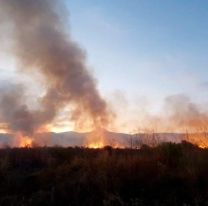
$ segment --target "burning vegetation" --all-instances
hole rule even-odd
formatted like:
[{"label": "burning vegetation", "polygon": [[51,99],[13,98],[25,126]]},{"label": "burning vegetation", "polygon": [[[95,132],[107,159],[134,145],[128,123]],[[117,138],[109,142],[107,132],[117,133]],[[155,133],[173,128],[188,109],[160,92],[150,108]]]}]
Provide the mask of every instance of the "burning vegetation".
[{"label": "burning vegetation", "polygon": [[[67,119],[74,123],[74,130],[79,131],[96,131],[89,135],[83,145],[89,147],[98,148],[107,145],[114,147],[126,147],[115,140],[109,140],[102,128],[112,128],[116,120],[116,116],[98,90],[96,82],[87,65],[85,52],[76,42],[72,40],[67,28],[68,14],[62,1],[50,0],[0,0],[0,38],[2,42],[10,42],[0,48],[15,57],[19,73],[22,75],[34,76],[34,79],[42,85],[43,89],[31,106],[27,101],[28,100],[27,89],[28,85],[21,85],[15,81],[5,87],[5,85],[0,85],[0,131],[12,134],[15,138],[10,146],[31,147],[35,141],[39,143],[36,137],[39,132],[50,132],[48,128],[56,119],[59,114],[66,108],[70,109]],[[156,125],[157,132],[184,132],[189,131],[189,135],[183,135],[187,140],[202,147],[208,147],[206,131],[208,120],[208,114],[206,110],[201,109],[187,97],[183,95],[174,95],[166,98],[164,110],[157,116],[153,117],[149,116],[141,123],[146,122],[146,127],[152,127],[150,123]],[[118,131],[122,126],[115,129]],[[151,141],[147,140],[152,145]],[[153,135],[158,134],[154,132]]]},{"label": "burning vegetation", "polygon": [[[175,206],[181,205],[192,206],[207,205],[208,201],[208,135],[208,111],[184,95],[173,95],[166,98],[163,111],[156,115],[146,114],[143,119],[138,114],[138,120],[147,130],[136,129],[133,134],[110,132],[106,129],[114,128],[117,132],[122,130],[122,124],[116,127],[119,115],[114,112],[98,90],[96,80],[88,68],[85,51],[72,39],[68,29],[68,14],[62,0],[0,0],[0,40],[8,43],[0,46],[2,50],[13,56],[16,61],[17,71],[21,77],[30,76],[36,83],[41,85],[41,89],[35,97],[31,98],[28,94],[29,85],[13,81],[5,85],[0,82],[0,205],[5,206],[67,205],[78,206],[86,205],[97,206],[150,206],[166,205]],[[51,132],[52,125],[65,112],[64,118],[73,122],[74,130],[84,133],[72,132],[58,134]],[[3,140],[5,135],[8,142]]]}]

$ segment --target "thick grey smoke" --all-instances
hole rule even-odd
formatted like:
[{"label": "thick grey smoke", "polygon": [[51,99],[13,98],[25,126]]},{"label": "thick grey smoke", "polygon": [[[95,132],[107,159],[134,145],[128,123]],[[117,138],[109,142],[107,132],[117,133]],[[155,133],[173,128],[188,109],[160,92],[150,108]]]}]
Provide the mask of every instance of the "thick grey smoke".
[{"label": "thick grey smoke", "polygon": [[45,83],[46,93],[40,100],[41,109],[37,111],[31,111],[24,102],[23,90],[16,89],[12,90],[8,93],[1,95],[0,100],[1,120],[7,122],[9,130],[24,132],[30,134],[43,125],[51,122],[57,114],[58,111],[70,103],[74,105],[74,110],[71,117],[78,125],[83,124],[83,116],[87,116],[91,120],[91,124],[96,127],[107,124],[109,119],[106,102],[101,97],[97,89],[95,80],[86,67],[85,58],[85,54],[81,48],[71,39],[66,31],[67,14],[61,1],[53,0],[0,0],[0,36],[1,40],[8,40],[8,36],[5,38],[5,24],[9,34],[10,50],[16,57],[18,61],[18,65],[22,72],[26,72],[31,75],[35,72],[39,72],[43,75]]}]

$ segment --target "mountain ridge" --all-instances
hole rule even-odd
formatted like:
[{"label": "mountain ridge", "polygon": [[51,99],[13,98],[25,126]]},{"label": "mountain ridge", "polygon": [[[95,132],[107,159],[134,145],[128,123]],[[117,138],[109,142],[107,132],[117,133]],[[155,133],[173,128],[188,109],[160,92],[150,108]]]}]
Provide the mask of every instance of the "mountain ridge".
[{"label": "mountain ridge", "polygon": [[[178,143],[185,139],[184,138],[186,134],[184,133],[140,133],[130,134],[118,132],[114,132],[103,129],[102,133],[111,147],[116,144],[117,145],[122,145],[126,147],[138,146],[144,144],[153,145],[157,144],[161,142],[173,142]],[[83,132],[69,131],[57,133],[53,132],[38,133],[34,135],[33,139],[35,144],[42,146],[56,146],[56,145],[65,147],[72,146],[86,146],[87,137],[89,139],[90,136],[96,135],[97,131],[96,130],[91,132]],[[0,134],[0,146],[6,145],[13,146],[15,137],[11,134]]]}]

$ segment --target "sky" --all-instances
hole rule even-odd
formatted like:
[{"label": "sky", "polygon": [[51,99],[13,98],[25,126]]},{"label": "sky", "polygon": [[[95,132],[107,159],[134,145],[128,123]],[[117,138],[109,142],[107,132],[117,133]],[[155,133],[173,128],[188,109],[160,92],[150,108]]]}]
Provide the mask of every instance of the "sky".
[{"label": "sky", "polygon": [[[101,0],[64,0],[69,11],[69,23],[68,28],[72,37],[86,52],[88,68],[93,74],[97,80],[98,87],[101,93],[117,111],[126,116],[138,115],[141,111],[146,110],[149,112],[156,113],[161,110],[165,98],[172,95],[183,94],[187,96],[193,101],[205,105],[208,103],[208,14],[208,4],[207,0],[147,0]],[[5,82],[9,80],[16,79],[20,81],[30,82],[32,80],[23,77],[19,78],[15,72],[15,63],[13,59],[6,55],[1,54],[0,65],[1,70],[0,80]],[[38,90],[35,85],[33,90]]]},{"label": "sky", "polygon": [[196,101],[207,102],[208,74],[208,20],[208,2],[204,0],[197,1],[195,0],[147,0],[134,0],[130,1],[122,0],[102,0],[104,1],[92,0],[88,1],[82,0],[66,0],[68,6],[70,11],[71,33],[74,39],[80,43],[87,53],[89,66],[92,70],[98,80],[98,84],[100,89],[103,94],[108,95],[114,92],[122,92],[126,97],[132,101],[144,97],[158,106],[166,96],[176,94],[185,94]]}]

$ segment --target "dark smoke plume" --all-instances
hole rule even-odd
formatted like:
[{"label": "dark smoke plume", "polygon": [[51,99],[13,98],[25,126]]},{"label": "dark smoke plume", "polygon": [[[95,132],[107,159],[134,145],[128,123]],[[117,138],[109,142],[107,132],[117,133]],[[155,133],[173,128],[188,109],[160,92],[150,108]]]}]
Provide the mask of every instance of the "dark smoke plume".
[{"label": "dark smoke plume", "polygon": [[30,110],[24,102],[23,89],[22,91],[18,88],[0,96],[1,121],[5,121],[8,125],[8,129],[15,131],[19,131],[27,134],[31,134],[36,130],[46,124],[50,123],[55,117],[60,109],[70,104],[75,105],[71,117],[78,125],[86,124],[82,118],[87,116],[91,121],[89,122],[95,127],[99,127],[107,124],[109,119],[106,102],[101,97],[97,89],[95,80],[89,72],[86,66],[85,59],[85,54],[75,42],[71,40],[66,30],[67,14],[60,0],[0,0],[0,35],[1,41],[9,39],[4,36],[5,25],[7,25],[7,35],[9,32],[10,50],[16,57],[18,61],[18,66],[21,72],[25,72],[31,75],[35,72],[40,72],[43,76],[45,84],[46,92],[44,96],[39,99],[41,107],[38,111]]}]

